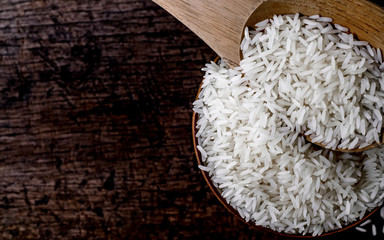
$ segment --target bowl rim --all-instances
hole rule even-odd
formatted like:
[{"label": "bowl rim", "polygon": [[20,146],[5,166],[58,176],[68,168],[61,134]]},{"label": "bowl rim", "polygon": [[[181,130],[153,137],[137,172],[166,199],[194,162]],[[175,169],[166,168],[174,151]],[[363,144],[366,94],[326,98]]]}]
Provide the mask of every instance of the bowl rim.
[{"label": "bowl rim", "polygon": [[[356,226],[360,224],[366,220],[370,217],[381,208],[381,204],[373,209],[373,210],[369,212],[362,218],[348,225],[338,229],[323,233],[321,235],[315,236],[310,235],[290,234],[282,232],[275,231],[271,229],[257,225],[252,221],[247,222],[243,217],[241,217],[237,210],[234,209],[222,196],[218,190],[214,185],[210,177],[208,172],[199,169],[209,187],[216,197],[226,209],[234,215],[243,222],[255,229],[264,231],[280,236],[298,238],[316,238],[323,237],[343,232]],[[196,124],[198,118],[198,114],[193,111],[192,118],[192,135],[194,150],[198,166],[199,165],[204,165],[201,160],[201,154],[197,147],[197,139],[196,135],[197,131]],[[198,100],[203,82],[202,80],[195,98],[195,100]],[[212,61],[216,63],[220,60],[219,55]]]}]

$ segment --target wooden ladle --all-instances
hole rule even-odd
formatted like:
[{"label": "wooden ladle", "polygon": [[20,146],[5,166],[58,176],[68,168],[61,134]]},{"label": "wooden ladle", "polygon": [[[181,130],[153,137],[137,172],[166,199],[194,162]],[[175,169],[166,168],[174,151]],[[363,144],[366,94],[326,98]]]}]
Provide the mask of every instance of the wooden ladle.
[{"label": "wooden ladle", "polygon": [[[220,57],[228,62],[232,66],[239,65],[241,58],[240,44],[242,40],[245,27],[253,27],[256,23],[265,19],[270,18],[277,14],[293,14],[298,12],[304,15],[320,15],[333,18],[334,22],[346,27],[361,40],[367,41],[373,46],[384,50],[384,9],[371,2],[364,0],[350,0],[346,1],[324,0],[223,0],[153,0],[187,26],[217,53]],[[363,149],[335,149],[339,151],[350,152],[356,152],[365,150],[376,147],[376,143]],[[321,143],[313,143],[324,147]],[[312,141],[308,136],[307,141]]]}]

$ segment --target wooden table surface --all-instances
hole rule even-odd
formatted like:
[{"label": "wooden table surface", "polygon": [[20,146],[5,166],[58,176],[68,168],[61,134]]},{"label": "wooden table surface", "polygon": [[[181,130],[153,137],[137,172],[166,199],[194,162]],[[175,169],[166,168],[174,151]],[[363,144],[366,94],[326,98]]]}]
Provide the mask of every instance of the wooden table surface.
[{"label": "wooden table surface", "polygon": [[[1,0],[0,6],[0,239],[263,239],[281,239],[274,235],[251,228],[227,212],[210,191],[197,167],[193,151],[191,132],[192,103],[202,78],[201,68],[216,55],[200,39],[175,19],[149,0],[64,0]],[[352,230],[328,239],[341,239],[354,236],[369,239],[370,234],[365,235]],[[374,221],[380,221],[377,213]]]}]

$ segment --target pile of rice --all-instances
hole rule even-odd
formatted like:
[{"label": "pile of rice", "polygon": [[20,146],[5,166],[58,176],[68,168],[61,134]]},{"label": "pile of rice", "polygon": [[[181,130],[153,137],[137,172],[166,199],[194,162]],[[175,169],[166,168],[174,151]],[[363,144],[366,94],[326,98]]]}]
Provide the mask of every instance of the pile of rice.
[{"label": "pile of rice", "polygon": [[353,155],[319,148],[305,140],[304,135],[310,136],[313,141],[324,144],[328,148],[361,148],[379,141],[383,124],[384,88],[384,68],[381,51],[370,46],[367,42],[356,40],[346,27],[331,23],[331,18],[317,16],[301,17],[297,14],[279,16],[257,23],[254,30],[245,29],[245,36],[241,46],[244,58],[239,67],[231,68],[224,62],[217,64],[212,62],[204,68],[205,76],[198,99],[194,103],[194,111],[198,114],[197,129],[198,146],[204,165],[199,167],[210,174],[212,181],[226,200],[246,220],[279,232],[316,235],[339,228],[360,219],[370,210],[383,203],[384,193],[384,148],[377,148]]}]

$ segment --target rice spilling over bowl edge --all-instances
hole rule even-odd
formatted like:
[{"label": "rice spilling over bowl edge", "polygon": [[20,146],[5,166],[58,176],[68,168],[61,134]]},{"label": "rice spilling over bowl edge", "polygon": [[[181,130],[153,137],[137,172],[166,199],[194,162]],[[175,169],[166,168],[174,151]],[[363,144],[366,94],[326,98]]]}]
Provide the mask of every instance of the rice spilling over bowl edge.
[{"label": "rice spilling over bowl edge", "polygon": [[197,129],[197,148],[200,152],[204,166],[198,166],[209,173],[212,181],[223,197],[246,220],[279,232],[318,235],[341,227],[360,219],[369,211],[383,202],[384,194],[384,148],[377,148],[358,154],[339,153],[315,147],[304,139],[303,133],[330,148],[358,148],[379,141],[383,122],[384,88],[384,68],[381,51],[370,46],[367,42],[356,40],[346,27],[331,23],[332,19],[318,16],[301,17],[297,14],[277,16],[256,24],[255,30],[245,29],[245,36],[241,46],[244,58],[239,67],[231,68],[224,62],[217,64],[212,62],[204,68],[205,74],[200,94],[194,104],[194,111],[198,114]]}]

